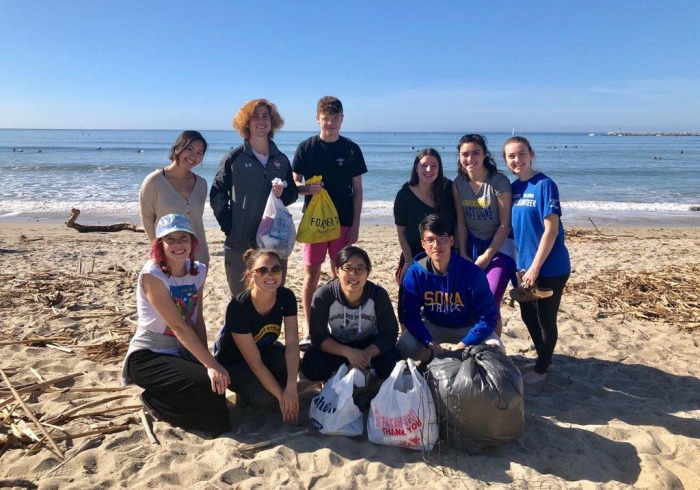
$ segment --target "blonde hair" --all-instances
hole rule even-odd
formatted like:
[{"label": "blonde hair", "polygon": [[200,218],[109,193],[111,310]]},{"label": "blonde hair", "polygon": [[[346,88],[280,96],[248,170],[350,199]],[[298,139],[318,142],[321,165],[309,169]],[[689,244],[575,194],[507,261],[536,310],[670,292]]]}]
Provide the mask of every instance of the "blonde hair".
[{"label": "blonde hair", "polygon": [[277,110],[276,105],[265,99],[254,99],[245,103],[236,114],[233,119],[233,126],[245,140],[250,138],[250,130],[249,126],[256,109],[261,106],[266,106],[270,112],[271,124],[271,129],[267,139],[273,139],[275,133],[284,126],[284,120]]}]

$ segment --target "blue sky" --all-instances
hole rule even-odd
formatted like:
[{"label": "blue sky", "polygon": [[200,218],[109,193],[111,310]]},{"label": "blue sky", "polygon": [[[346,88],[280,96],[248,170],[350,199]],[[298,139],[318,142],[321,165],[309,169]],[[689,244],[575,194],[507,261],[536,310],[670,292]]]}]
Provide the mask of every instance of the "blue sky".
[{"label": "blue sky", "polygon": [[0,31],[0,128],[229,129],[232,116],[247,99],[265,97],[276,103],[286,121],[285,130],[315,130],[315,103],[322,95],[336,95],[345,103],[345,131],[502,131],[514,128],[520,131],[700,130],[700,4],[697,0],[505,1],[258,1],[253,2],[156,0],[86,1],[0,0],[3,27]]}]

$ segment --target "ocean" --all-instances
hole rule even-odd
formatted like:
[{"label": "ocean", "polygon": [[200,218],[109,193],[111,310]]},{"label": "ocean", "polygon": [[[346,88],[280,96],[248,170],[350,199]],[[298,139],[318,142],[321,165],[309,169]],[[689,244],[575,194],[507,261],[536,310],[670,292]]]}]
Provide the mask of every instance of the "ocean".
[{"label": "ocean", "polygon": [[[167,165],[169,150],[180,132],[167,130],[40,130],[4,129],[0,132],[0,220],[61,222],[66,220],[74,207],[81,210],[80,223],[138,222],[138,191],[143,178],[154,169]],[[598,227],[610,224],[649,226],[700,226],[700,137],[612,136],[583,133],[518,133],[514,134],[528,137],[536,153],[535,167],[550,176],[559,187],[565,226],[590,225],[591,219]],[[342,132],[361,146],[369,172],[363,176],[364,200],[362,224],[393,224],[392,206],[396,193],[408,179],[415,153],[426,146],[440,151],[447,176],[454,179],[457,163],[456,143],[463,133],[401,132]],[[234,130],[224,131],[202,131],[209,144],[203,165],[194,170],[211,184],[222,156],[242,141]],[[291,160],[298,143],[317,132],[282,131],[275,136],[275,143]],[[485,134],[500,170],[513,179],[501,156],[502,145],[511,132]],[[301,199],[290,208],[298,221],[301,210]],[[205,224],[216,226],[209,209],[205,214]]]}]

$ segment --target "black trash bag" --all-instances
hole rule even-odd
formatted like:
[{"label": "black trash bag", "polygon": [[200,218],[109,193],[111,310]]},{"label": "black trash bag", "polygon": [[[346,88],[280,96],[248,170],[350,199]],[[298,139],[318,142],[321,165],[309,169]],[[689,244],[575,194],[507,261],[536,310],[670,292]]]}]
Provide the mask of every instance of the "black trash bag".
[{"label": "black trash bag", "polygon": [[434,359],[427,367],[426,377],[435,401],[436,405],[441,438],[447,441],[450,447],[473,454],[477,453],[490,446],[504,445],[520,436],[524,428],[524,406],[522,377],[519,370],[510,358],[494,346],[478,345],[441,358]]}]

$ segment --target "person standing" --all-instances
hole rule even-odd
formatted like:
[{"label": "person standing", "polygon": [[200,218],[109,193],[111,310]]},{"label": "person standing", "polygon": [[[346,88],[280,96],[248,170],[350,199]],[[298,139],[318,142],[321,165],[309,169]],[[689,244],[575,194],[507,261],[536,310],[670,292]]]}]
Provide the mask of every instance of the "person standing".
[{"label": "person standing", "polygon": [[210,257],[203,222],[203,215],[208,186],[206,180],[192,171],[197,165],[201,164],[208,145],[203,136],[197,131],[188,130],[181,133],[171,149],[169,158],[171,162],[168,166],[155,170],[145,178],[140,188],[139,199],[141,221],[147,236],[152,244],[156,240],[155,231],[156,223],[165,215],[176,213],[186,216],[191,224],[200,246],[195,259],[205,265],[209,265]]},{"label": "person standing", "polygon": [[396,195],[393,208],[394,217],[401,253],[396,275],[396,279],[399,285],[398,302],[398,311],[399,323],[403,326],[403,280],[408,269],[412,265],[414,257],[423,251],[421,240],[418,230],[419,223],[429,214],[440,214],[455,227],[457,216],[453,199],[453,182],[444,176],[443,164],[439,153],[434,148],[424,148],[415,157],[409,181],[403,185]]},{"label": "person standing", "polygon": [[[304,268],[304,276],[302,290],[302,302],[306,325],[300,345],[307,348],[310,344],[309,333],[309,323],[311,300],[320,279],[321,269],[327,254],[330,261],[332,278],[336,277],[336,258],[339,251],[345,246],[354,244],[358,240],[363,197],[362,176],[367,170],[363,154],[357,144],[339,134],[344,117],[342,102],[334,96],[327,96],[320,99],[317,104],[316,118],[320,128],[320,135],[312,137],[300,143],[295,154],[292,166],[299,193],[305,196],[304,212],[308,206],[312,196],[325,189],[328,193],[337,211],[341,228],[341,236],[333,241],[302,245]],[[305,180],[315,176],[322,176],[322,182],[309,185],[302,185]]]},{"label": "person standing", "polygon": [[506,176],[497,170],[496,164],[487,147],[485,138],[478,134],[467,134],[460,139],[457,148],[458,152],[457,173],[453,189],[457,213],[459,248],[462,256],[471,260],[485,271],[494,300],[498,315],[496,334],[501,335],[502,327],[500,305],[509,282],[515,273],[517,252],[512,238],[511,217],[512,194],[510,182]]},{"label": "person standing", "polygon": [[513,231],[518,252],[517,268],[524,271],[522,282],[525,287],[534,286],[551,289],[554,293],[550,297],[534,301],[520,303],[521,317],[528,329],[538,356],[533,369],[522,377],[525,384],[536,384],[546,379],[546,373],[552,362],[552,357],[558,338],[557,316],[563,291],[571,271],[569,252],[565,244],[564,229],[561,220],[561,209],[558,189],[553,180],[532,167],[535,154],[527,138],[516,136],[507,140],[503,147],[503,157],[508,167],[517,178],[511,183],[513,196],[512,219]]},{"label": "person standing", "polygon": [[[295,202],[299,196],[289,160],[278,148],[273,141],[274,134],[283,126],[284,122],[275,105],[265,99],[255,99],[245,103],[233,118],[233,126],[245,140],[242,144],[225,155],[222,159],[210,191],[210,205],[225,237],[224,250],[226,277],[232,297],[235,297],[246,289],[244,277],[246,270],[243,254],[250,248],[257,249],[256,234],[271,190],[287,206]],[[287,259],[280,261],[283,268],[282,285],[286,275]],[[272,179],[279,178],[287,184],[272,185]]]}]

